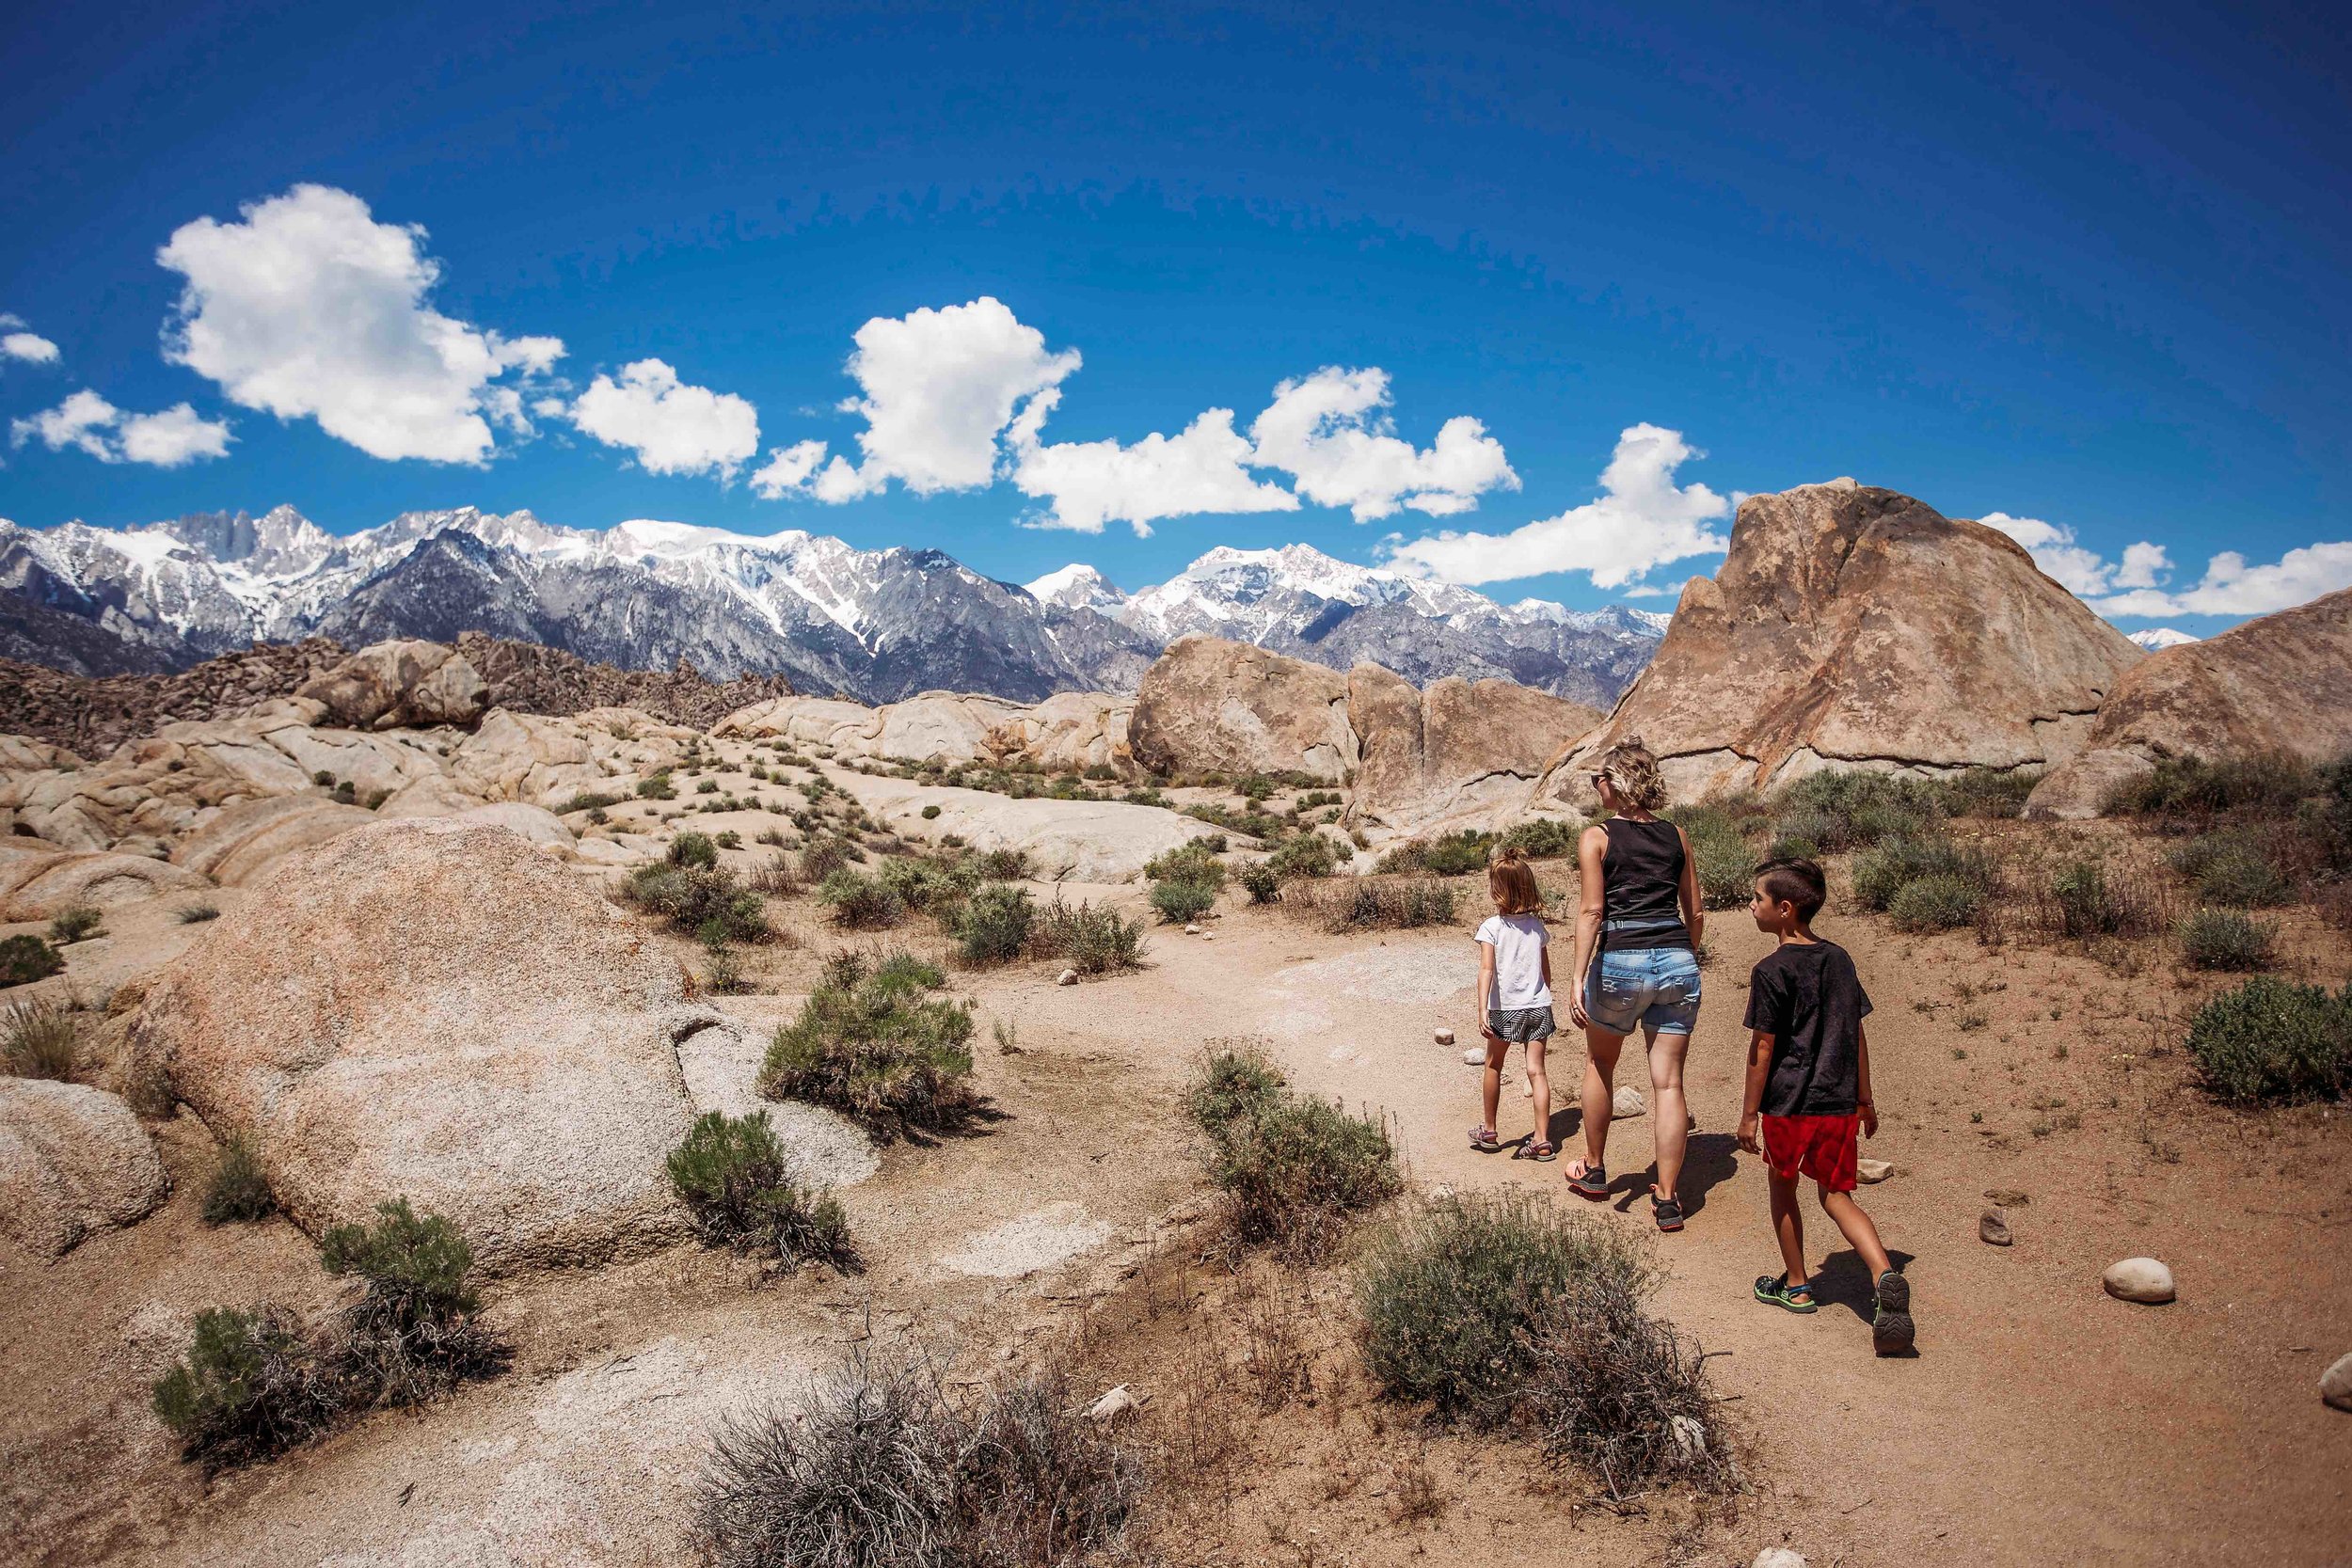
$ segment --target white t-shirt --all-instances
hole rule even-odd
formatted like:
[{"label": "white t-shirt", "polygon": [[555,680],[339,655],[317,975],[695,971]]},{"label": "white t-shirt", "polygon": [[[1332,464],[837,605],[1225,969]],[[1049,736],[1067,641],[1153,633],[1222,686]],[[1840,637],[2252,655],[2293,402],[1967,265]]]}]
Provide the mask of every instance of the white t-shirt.
[{"label": "white t-shirt", "polygon": [[1476,931],[1475,940],[1495,949],[1495,990],[1487,1005],[1492,1010],[1510,1011],[1549,1006],[1553,998],[1543,977],[1543,953],[1549,938],[1544,922],[1536,914],[1497,915],[1490,916]]}]

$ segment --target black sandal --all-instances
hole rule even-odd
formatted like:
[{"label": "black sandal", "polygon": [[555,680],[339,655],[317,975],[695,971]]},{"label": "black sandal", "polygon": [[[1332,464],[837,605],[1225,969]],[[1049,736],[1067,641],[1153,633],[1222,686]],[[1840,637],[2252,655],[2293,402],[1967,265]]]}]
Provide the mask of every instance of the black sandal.
[{"label": "black sandal", "polygon": [[1669,1233],[1680,1231],[1684,1227],[1684,1212],[1677,1199],[1660,1197],[1654,1192],[1651,1197],[1655,1221],[1660,1231]]},{"label": "black sandal", "polygon": [[1591,1201],[1605,1201],[1609,1196],[1610,1180],[1602,1164],[1589,1164],[1582,1176],[1569,1178],[1567,1183],[1569,1191]]}]

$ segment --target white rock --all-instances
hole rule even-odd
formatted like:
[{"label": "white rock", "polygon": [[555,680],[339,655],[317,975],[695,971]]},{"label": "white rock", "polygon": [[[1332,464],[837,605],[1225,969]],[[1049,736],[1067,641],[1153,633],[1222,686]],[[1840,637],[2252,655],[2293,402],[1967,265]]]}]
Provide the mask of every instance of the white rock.
[{"label": "white rock", "polygon": [[1077,984],[1079,979],[1077,971],[1073,968],[1065,968],[1057,976],[1057,984],[1060,986],[1073,986]]},{"label": "white rock", "polygon": [[1753,1561],[1750,1568],[1807,1568],[1806,1560],[1801,1554],[1785,1547],[1769,1547],[1762,1550]]},{"label": "white rock", "polygon": [[2352,1354],[2347,1354],[2337,1360],[2321,1375],[2320,1389],[2324,1402],[2331,1407],[2342,1410],[2352,1411]]},{"label": "white rock", "polygon": [[1677,1447],[1686,1456],[1695,1458],[1707,1452],[1705,1430],[1701,1422],[1690,1416],[1677,1414],[1670,1418],[1670,1432]]},{"label": "white rock", "polygon": [[1629,1085],[1617,1087],[1612,1099],[1612,1119],[1638,1117],[1646,1114],[1645,1100],[1638,1090]]},{"label": "white rock", "polygon": [[1184,929],[1184,934],[1195,936],[1202,934],[1202,928],[1198,923],[1186,924]]},{"label": "white rock", "polygon": [[1874,1183],[1885,1180],[1895,1172],[1892,1162],[1867,1158],[1857,1159],[1856,1172],[1858,1180],[1865,1183]]},{"label": "white rock", "polygon": [[1449,1028],[1439,1028],[1435,1030],[1433,1036],[1434,1043],[1439,1046],[1450,1046],[1455,1043],[1454,1032]]},{"label": "white rock", "polygon": [[2107,1293],[2119,1299],[2148,1304],[2164,1304],[2175,1300],[2176,1289],[2171,1270],[2160,1260],[2145,1257],[2122,1259],[2109,1266],[2103,1275],[2102,1283]]},{"label": "white rock", "polygon": [[1473,1047],[1464,1050],[1463,1058],[1466,1065],[1476,1065],[1483,1066],[1486,1058],[1486,1052],[1481,1047]]},{"label": "white rock", "polygon": [[1132,1393],[1127,1386],[1121,1385],[1111,1389],[1099,1398],[1088,1412],[1090,1418],[1099,1422],[1112,1422],[1120,1416],[1139,1408],[1147,1400],[1148,1396],[1139,1397]]}]

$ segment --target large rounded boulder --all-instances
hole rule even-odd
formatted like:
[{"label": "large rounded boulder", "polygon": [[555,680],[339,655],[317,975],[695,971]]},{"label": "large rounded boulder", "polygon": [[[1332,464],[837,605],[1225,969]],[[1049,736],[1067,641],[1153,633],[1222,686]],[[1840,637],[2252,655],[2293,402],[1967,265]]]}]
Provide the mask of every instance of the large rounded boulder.
[{"label": "large rounded boulder", "polygon": [[1358,737],[1348,717],[1349,678],[1339,672],[1236,641],[1194,635],[1174,642],[1142,677],[1130,723],[1130,743],[1136,759],[1154,772],[1297,773],[1333,784],[1352,776],[1360,758]]},{"label": "large rounded boulder", "polygon": [[1516,816],[1549,759],[1604,720],[1598,711],[1510,681],[1443,677],[1421,691],[1381,665],[1359,663],[1349,673],[1349,715],[1362,752],[1347,818],[1347,825],[1420,835],[1457,827],[1497,826]]},{"label": "large rounded boulder", "polygon": [[0,1234],[44,1259],[55,1259],[95,1233],[134,1223],[158,1206],[169,1193],[169,1180],[151,1138],[126,1103],[118,1097],[87,1085],[0,1076]]},{"label": "large rounded boulder", "polygon": [[2283,751],[2318,762],[2352,752],[2352,588],[2242,625],[2206,641],[2177,645],[2151,655],[2129,670],[2104,705],[2082,751],[2039,784],[2026,805],[2030,816],[2075,818],[2095,816],[2109,792],[2150,770],[2163,757],[2195,755],[2217,759]]},{"label": "large rounded boulder", "polygon": [[449,645],[419,640],[400,640],[371,644],[300,686],[295,696],[324,705],[328,724],[354,729],[471,725],[487,708],[487,685],[469,661]]},{"label": "large rounded boulder", "polygon": [[691,1119],[674,1042],[708,1017],[686,1004],[682,969],[583,881],[506,830],[442,818],[374,822],[286,857],[152,983],[132,1027],[135,1049],[167,1066],[177,1091],[218,1136],[246,1136],[282,1209],[309,1231],[365,1217],[379,1201],[398,1196],[451,1217],[493,1269],[598,1260],[680,1234],[683,1221],[666,1186],[662,1162]]},{"label": "large rounded boulder", "polygon": [[2015,541],[1979,523],[1947,518],[1910,496],[1840,480],[1742,500],[1724,564],[1713,578],[1691,579],[1652,662],[1602,727],[1562,753],[1537,786],[1532,804],[1581,803],[1585,763],[1606,747],[1637,736],[1658,755],[1677,798],[1777,786],[1816,771],[1862,768],[1931,776],[1977,765],[2004,769],[2058,766],[2082,748],[2102,705],[2142,654],[2040,568]]}]

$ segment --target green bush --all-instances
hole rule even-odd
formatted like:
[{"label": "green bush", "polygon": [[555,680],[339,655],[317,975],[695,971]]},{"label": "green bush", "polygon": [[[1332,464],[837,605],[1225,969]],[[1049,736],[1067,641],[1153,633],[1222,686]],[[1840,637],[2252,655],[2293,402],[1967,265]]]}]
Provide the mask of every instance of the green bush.
[{"label": "green bush", "polygon": [[1743,907],[1753,897],[1753,876],[1756,859],[1738,818],[1725,809],[1701,805],[1679,812],[1673,819],[1688,839],[1703,908],[1712,910]]},{"label": "green bush", "polygon": [[1146,947],[1143,921],[1124,919],[1116,910],[1089,903],[1068,904],[1057,894],[1055,901],[1037,911],[1030,935],[1030,954],[1041,959],[1063,958],[1082,974],[1093,975],[1139,967]]},{"label": "green bush", "polygon": [[905,898],[883,879],[843,868],[827,877],[818,889],[818,898],[830,907],[833,923],[846,928],[859,930],[887,929],[900,924],[908,914]]},{"label": "green bush", "polygon": [[1004,882],[983,883],[963,905],[954,927],[961,957],[970,964],[1004,963],[1021,956],[1027,948],[1037,910],[1026,889]]},{"label": "green bush", "polygon": [[1259,861],[1245,866],[1240,872],[1238,879],[1253,904],[1264,904],[1278,901],[1282,877],[1268,861]]},{"label": "green bush", "polygon": [[274,1198],[251,1146],[244,1137],[232,1135],[222,1146],[202,1201],[201,1217],[206,1225],[253,1222],[266,1216],[274,1207]]},{"label": "green bush", "polygon": [[1216,899],[1216,888],[1200,883],[1182,880],[1167,880],[1152,883],[1148,900],[1164,923],[1180,924],[1194,920],[1213,908]]},{"label": "green bush", "polygon": [[733,830],[724,830],[715,835],[714,843],[719,849],[739,849],[742,847],[742,841],[739,833]]},{"label": "green bush", "polygon": [[2120,883],[2109,877],[2105,866],[2095,860],[2080,859],[2060,865],[2046,883],[2049,923],[2059,935],[2071,938],[2140,935],[2160,927],[2153,902],[2136,880]]},{"label": "green bush", "polygon": [[1157,882],[1179,882],[1205,888],[1213,894],[1223,889],[1228,869],[1210,848],[1206,839],[1193,839],[1152,859],[1144,866],[1146,879]]},{"label": "green bush", "polygon": [[1282,844],[1263,863],[1273,870],[1279,880],[1327,878],[1334,872],[1341,857],[1336,842],[1320,832],[1307,832]]},{"label": "green bush", "polygon": [[1807,835],[1826,853],[1867,847],[1891,835],[1919,833],[1933,827],[1945,813],[1935,785],[1865,769],[1814,773],[1781,791],[1772,803],[1772,810],[1783,821],[1803,816],[1808,824]]},{"label": "green bush", "polygon": [[2294,816],[2300,801],[2320,784],[2311,765],[2289,752],[2257,752],[2213,761],[2191,755],[2159,759],[2152,770],[2118,784],[2102,803],[2108,815],[2139,815],[2198,821],[2225,815],[2252,819],[2285,819]]},{"label": "green bush", "polygon": [[803,831],[811,833],[799,855],[800,879],[806,882],[820,883],[833,874],[865,858],[857,847],[839,837],[831,835],[819,836],[804,823]]},{"label": "green bush", "polygon": [[639,782],[635,787],[635,794],[639,799],[667,800],[675,799],[675,791],[670,776],[669,770],[665,768]]},{"label": "green bush", "polygon": [[922,819],[928,821],[936,819],[942,813],[942,807],[936,803],[925,805],[921,810],[920,815]]},{"label": "green bush", "polygon": [[696,784],[696,793],[704,795],[717,794],[721,786],[716,779],[703,779]]},{"label": "green bush", "polygon": [[2027,798],[2042,777],[2042,769],[2027,768],[2003,769],[1985,767],[1973,767],[1935,783],[1931,787],[1947,816],[1994,819],[2014,818],[2021,815]]},{"label": "green bush", "polygon": [[0,1063],[10,1076],[64,1082],[71,1079],[78,1062],[77,1025],[74,1010],[61,1000],[45,998],[9,1007],[0,1027]]},{"label": "green bush", "polygon": [[569,815],[574,813],[604,810],[615,805],[624,803],[626,797],[598,791],[582,791],[577,793],[557,809],[559,815]]},{"label": "green bush", "polygon": [[718,865],[718,850],[713,839],[704,833],[690,831],[679,833],[668,846],[666,859],[668,863],[675,866],[712,869]]},{"label": "green bush", "polygon": [[1904,883],[1887,908],[1894,926],[1906,932],[1924,933],[1947,930],[1975,923],[1984,896],[1978,885],[1961,876],[1938,872]]},{"label": "green bush", "polygon": [[1429,1203],[1376,1241],[1356,1273],[1355,1292],[1362,1325],[1361,1355],[1374,1386],[1386,1397],[1427,1403],[1438,1418],[1497,1426],[1507,1421],[1534,1366],[1536,1331],[1549,1306],[1573,1282],[1593,1275],[1614,1275],[1638,1298],[1654,1285],[1654,1272],[1633,1235],[1583,1215],[1565,1213],[1547,1197],[1514,1188],[1454,1196]]},{"label": "green bush", "polygon": [[2240,1104],[2338,1099],[2352,1091],[2352,987],[2332,995],[2322,988],[2260,976],[2209,998],[2191,1021],[2186,1046],[2218,1097]]},{"label": "green bush", "polygon": [[1233,1230],[1242,1242],[1276,1241],[1301,1256],[1319,1257],[1328,1250],[1347,1215],[1384,1202],[1403,1189],[1393,1150],[1381,1122],[1350,1115],[1329,1103],[1292,1095],[1262,1058],[1222,1052],[1206,1061],[1187,1095],[1188,1109],[1210,1138],[1210,1177],[1226,1196]]},{"label": "green bush", "polygon": [[831,1106],[854,1117],[879,1136],[896,1135],[910,1128],[936,1128],[960,1124],[977,1109],[980,1099],[971,1085],[973,1017],[968,1006],[929,994],[946,984],[944,973],[904,952],[875,961],[847,954],[830,962],[824,977],[795,1021],[776,1031],[763,1064],[758,1089],[769,1100],[796,1099]]},{"label": "green bush", "polygon": [[1497,847],[1518,848],[1531,859],[1552,858],[1575,855],[1584,825],[1555,817],[1534,817],[1517,823],[1502,834]]},{"label": "green bush", "polygon": [[467,1378],[486,1375],[503,1366],[507,1352],[500,1338],[474,1320],[479,1302],[470,1285],[471,1248],[454,1226],[438,1213],[416,1214],[405,1197],[379,1203],[373,1223],[331,1227],[321,1239],[320,1262],[328,1275],[357,1276],[362,1287],[359,1299],[343,1313],[339,1358],[352,1402],[394,1405],[422,1404]]},{"label": "green bush", "polygon": [[50,940],[55,944],[63,946],[102,933],[103,917],[101,911],[90,905],[76,905],[64,910],[52,920],[49,929]]},{"label": "green bush", "polygon": [[765,941],[773,934],[758,895],[742,886],[730,869],[660,863],[637,868],[623,885],[623,895],[639,907],[665,918],[672,928],[683,934],[697,936],[715,921],[728,940],[746,942]]},{"label": "green bush", "polygon": [[692,1215],[705,1243],[771,1258],[788,1272],[806,1260],[822,1260],[850,1273],[857,1267],[843,1209],[828,1188],[803,1180],[773,1132],[765,1111],[737,1118],[714,1110],[699,1117],[679,1147],[667,1157],[666,1170],[674,1188]]},{"label": "green bush", "polygon": [[1451,877],[1482,872],[1486,868],[1490,856],[1491,836],[1472,831],[1461,831],[1446,834],[1422,847],[1420,856],[1422,868],[1433,875]]},{"label": "green bush", "polygon": [[1329,881],[1300,884],[1284,895],[1283,909],[1296,918],[1315,923],[1333,932],[1417,927],[1448,924],[1456,917],[1457,889],[1439,878],[1339,878]]},{"label": "green bush", "polygon": [[2267,856],[2264,840],[2253,832],[2237,828],[2201,834],[2178,846],[2166,857],[2172,867],[2192,882],[2201,897],[2209,904],[2233,908],[2267,907],[2286,902],[2292,895],[2292,885]]},{"label": "green bush", "polygon": [[183,1457],[200,1462],[209,1472],[265,1458],[310,1440],[330,1425],[342,1404],[338,1380],[326,1358],[305,1337],[292,1313],[265,1305],[249,1311],[221,1307],[204,1310],[196,1320],[190,1350],[152,1387],[153,1409],[180,1442]]},{"label": "green bush", "polygon": [[1963,885],[1980,897],[1992,885],[1994,875],[1991,862],[1981,853],[1960,846],[1937,832],[1889,836],[1853,858],[1852,877],[1857,903],[1864,909],[1882,912],[1891,911],[1905,887],[1931,878]]},{"label": "green bush", "polygon": [[2234,910],[2200,910],[2185,916],[2177,924],[2175,932],[2185,962],[2200,970],[2249,973],[2268,970],[2274,963],[2279,929],[2274,923],[2258,923]]}]

